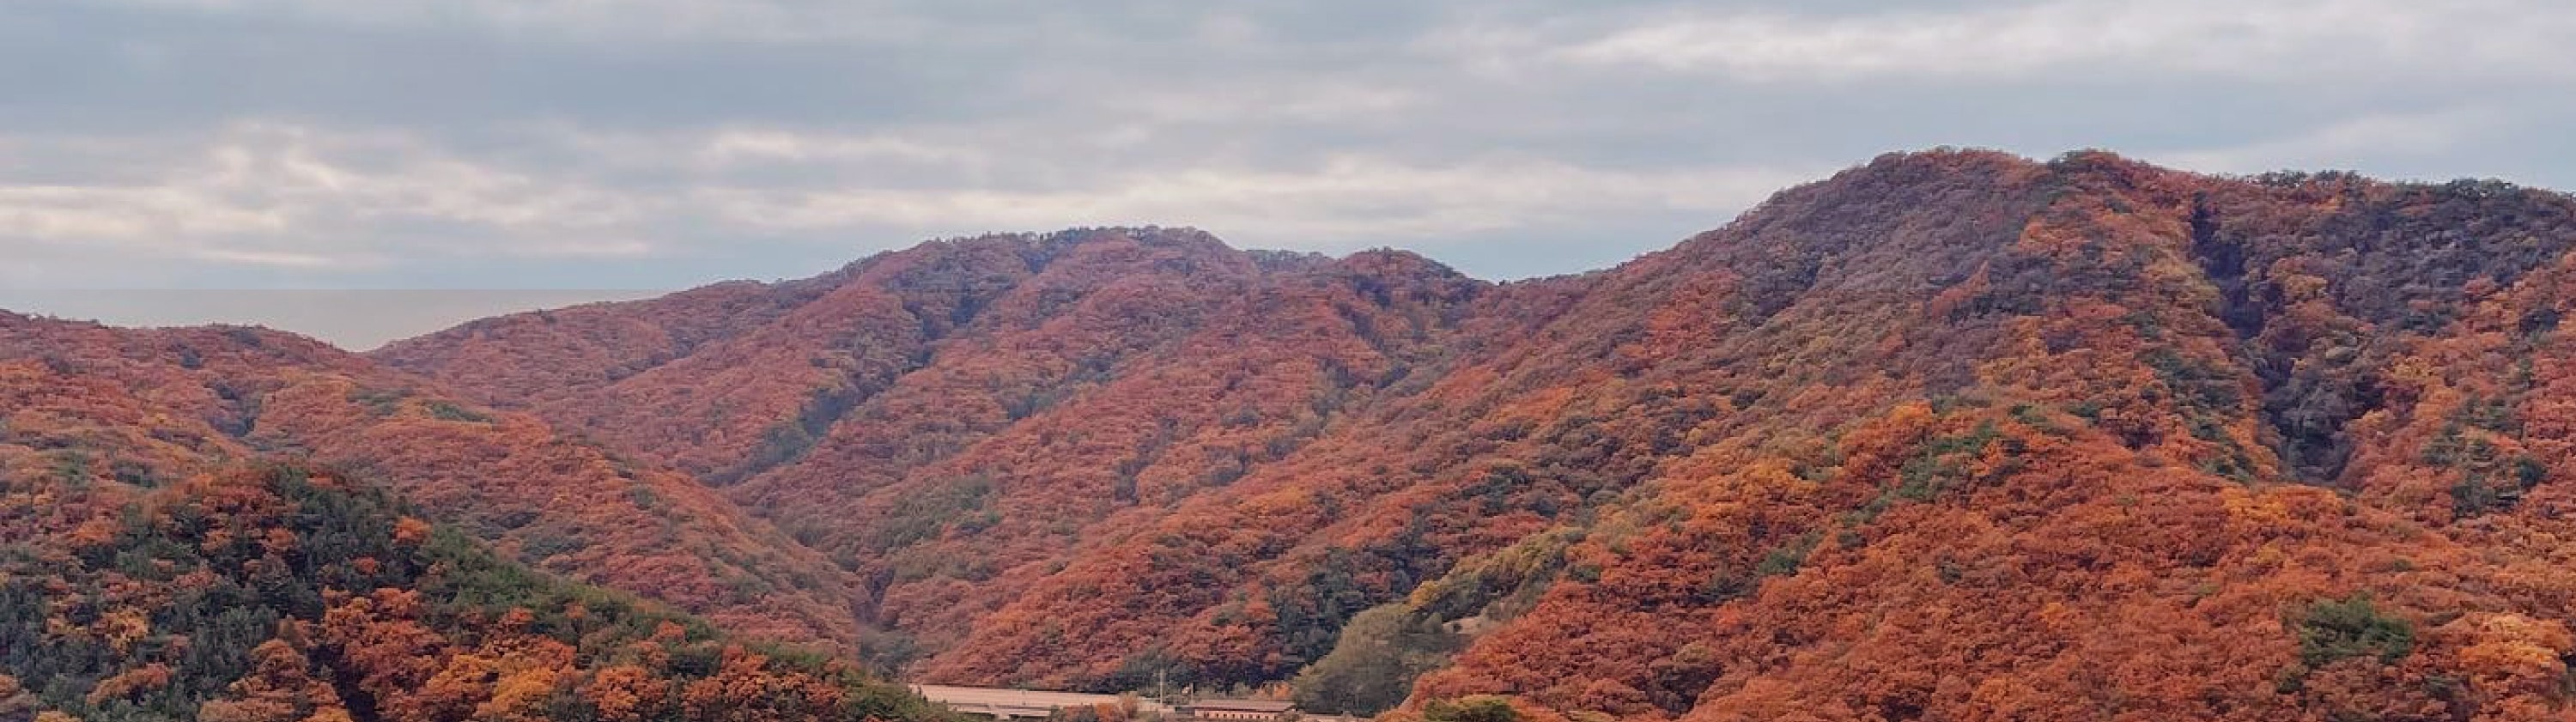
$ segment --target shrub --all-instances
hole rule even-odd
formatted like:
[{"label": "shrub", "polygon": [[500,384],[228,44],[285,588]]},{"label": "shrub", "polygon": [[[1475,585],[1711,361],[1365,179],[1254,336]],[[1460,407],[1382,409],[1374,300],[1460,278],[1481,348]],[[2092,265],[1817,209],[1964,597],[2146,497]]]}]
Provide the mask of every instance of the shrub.
[{"label": "shrub", "polygon": [[1431,722],[1517,722],[1519,718],[1518,712],[1504,698],[1493,696],[1474,696],[1454,701],[1444,700],[1434,700],[1424,706],[1424,717]]},{"label": "shrub", "polygon": [[2373,656],[2383,663],[2392,663],[2411,652],[2415,640],[2411,624],[2400,618],[2386,614],[2377,609],[2366,593],[2357,593],[2343,599],[2329,599],[2313,602],[2300,611],[2296,626],[2300,641],[2300,660],[2306,667],[2315,668],[2348,658]]},{"label": "shrub", "polygon": [[427,403],[427,409],[433,418],[443,421],[466,423],[492,423],[492,417],[452,403],[441,401]]}]

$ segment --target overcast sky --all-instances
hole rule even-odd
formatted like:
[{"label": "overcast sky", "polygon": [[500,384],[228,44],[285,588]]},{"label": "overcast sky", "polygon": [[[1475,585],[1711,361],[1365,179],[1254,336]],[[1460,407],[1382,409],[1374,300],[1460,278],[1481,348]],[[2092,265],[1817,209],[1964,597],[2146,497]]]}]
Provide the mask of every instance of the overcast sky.
[{"label": "overcast sky", "polygon": [[2498,177],[2535,186],[2576,188],[2576,4],[2558,0],[2211,0],[1596,2],[1330,0],[1318,2],[719,0],[4,0],[0,13],[0,287],[21,309],[81,314],[62,289],[670,289],[721,279],[800,277],[928,237],[1094,225],[1191,225],[1242,246],[1341,252],[1384,245],[1416,249],[1486,279],[1597,269],[1723,223],[1770,192],[1894,150],[1949,145],[1996,147],[2040,158],[2091,146],[2192,170],[2349,169],[2398,178]]}]

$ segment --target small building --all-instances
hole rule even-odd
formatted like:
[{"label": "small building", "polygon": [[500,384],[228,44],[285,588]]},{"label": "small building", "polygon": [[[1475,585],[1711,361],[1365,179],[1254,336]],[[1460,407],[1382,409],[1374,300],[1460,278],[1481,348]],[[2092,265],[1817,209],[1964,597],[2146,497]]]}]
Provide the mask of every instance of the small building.
[{"label": "small building", "polygon": [[1116,719],[1166,720],[1177,722],[1273,722],[1299,716],[1291,701],[1224,699],[1201,699],[1166,703],[1129,696],[1033,690],[914,684],[910,689],[930,701],[942,704],[956,712],[990,718],[997,721],[1056,719],[1062,712],[1092,710],[1121,710],[1126,713],[1113,715]]},{"label": "small building", "polygon": [[1173,704],[1174,713],[1185,719],[1205,720],[1211,722],[1267,722],[1294,712],[1294,703],[1285,701],[1214,699],[1203,699]]},{"label": "small building", "polygon": [[957,712],[1000,720],[1029,719],[1046,719],[1063,710],[1079,708],[1118,708],[1133,704],[1140,713],[1159,714],[1169,711],[1160,704],[1112,695],[1046,691],[916,684],[910,688],[932,702],[940,703]]}]

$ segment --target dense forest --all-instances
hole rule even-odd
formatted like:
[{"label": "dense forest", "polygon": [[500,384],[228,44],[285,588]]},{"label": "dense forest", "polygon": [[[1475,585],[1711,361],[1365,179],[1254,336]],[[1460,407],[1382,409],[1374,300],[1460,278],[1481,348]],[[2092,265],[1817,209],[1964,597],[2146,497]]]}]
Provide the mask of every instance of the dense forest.
[{"label": "dense forest", "polygon": [[566,581],[497,556],[472,537],[407,514],[387,494],[333,471],[292,464],[255,463],[145,487],[89,477],[73,464],[32,474],[14,470],[1,488],[9,510],[0,525],[0,713],[14,719],[244,722],[594,720],[940,720],[946,713],[827,654],[730,642],[706,622],[630,596]]},{"label": "dense forest", "polygon": [[[30,318],[0,324],[0,393],[10,403],[0,461],[12,476],[135,493],[137,511],[48,521],[112,549],[136,543],[98,519],[156,515],[176,487],[263,478],[286,499],[314,484],[239,470],[245,458],[300,457],[382,479],[438,528],[423,550],[489,542],[497,557],[658,599],[757,639],[812,641],[861,667],[924,681],[1128,691],[1164,681],[1206,689],[1290,682],[1305,709],[1431,720],[2576,720],[2576,550],[2575,343],[2558,326],[2576,296],[2576,199],[2492,182],[2398,185],[2337,173],[2210,178],[2087,151],[2043,162],[1992,152],[1944,150],[1890,156],[1778,195],[1727,226],[1608,270],[1489,284],[1401,250],[1326,256],[1236,250],[1199,231],[1142,227],[951,239],[871,257],[819,277],[484,319],[360,357],[248,329],[125,331]],[[565,630],[561,605],[464,603],[426,557],[401,585],[462,650],[533,628],[576,650],[552,697],[571,716],[604,669],[635,660]],[[277,621],[271,657],[346,676],[326,633],[330,611],[380,594],[343,588],[314,630]],[[94,668],[84,689],[57,692],[19,678],[33,709],[106,715],[128,670]],[[100,574],[72,547],[25,577],[76,586]],[[353,712],[392,706],[353,681],[333,687]],[[777,663],[818,680],[858,680],[830,662]]]},{"label": "dense forest", "polygon": [[0,462],[5,468],[50,469],[147,488],[258,458],[305,459],[366,472],[439,520],[491,543],[521,561],[574,578],[645,594],[757,636],[846,646],[856,635],[847,600],[855,584],[844,572],[681,474],[623,455],[525,415],[499,412],[438,391],[429,383],[309,339],[251,328],[129,330],[0,313],[0,434]]}]

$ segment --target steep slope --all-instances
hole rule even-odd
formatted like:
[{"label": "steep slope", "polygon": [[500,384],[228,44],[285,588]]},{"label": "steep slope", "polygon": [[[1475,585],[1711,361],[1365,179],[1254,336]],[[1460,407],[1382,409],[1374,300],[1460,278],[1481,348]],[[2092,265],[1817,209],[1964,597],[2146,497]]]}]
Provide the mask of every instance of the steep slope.
[{"label": "steep slope", "polygon": [[1047,319],[1103,289],[1136,306],[1124,344],[1160,332],[1154,324],[1188,322],[1154,317],[1157,308],[1193,314],[1218,292],[1261,274],[1264,263],[1294,265],[1310,259],[1282,254],[1251,255],[1234,252],[1204,234],[1176,229],[1070,231],[1046,236],[999,236],[943,241],[872,257],[826,276],[774,285],[732,282],[651,301],[605,304],[486,320],[436,335],[393,344],[375,355],[386,363],[436,378],[488,403],[530,411],[718,483],[733,483],[796,459],[843,416],[930,362],[934,347],[966,328]]},{"label": "steep slope", "polygon": [[[1295,455],[1353,405],[1363,405],[1422,359],[1451,309],[1479,288],[1444,269],[1401,254],[1370,254],[1261,286],[1193,292],[1194,312],[1140,315],[1133,291],[1112,286],[1084,299],[1059,317],[1015,326],[1006,307],[989,333],[942,348],[937,360],[835,429],[805,462],[753,479],[737,498],[766,509],[867,573],[877,594],[875,620],[913,634],[927,649],[943,650],[992,611],[1101,546],[1144,532],[1194,500],[1230,488],[1262,466]],[[1133,331],[1136,319],[1160,319],[1173,330],[1148,336]]]},{"label": "steep slope", "polygon": [[595,304],[536,313],[488,318],[432,335],[398,342],[376,353],[395,366],[427,371],[432,379],[454,382],[437,371],[475,369],[471,383],[455,385],[489,406],[518,410],[538,408],[590,393],[750,329],[760,328],[810,300],[829,285],[825,278],[809,282],[771,285],[749,282],[723,283],[628,304]]},{"label": "steep slope", "polygon": [[[1710,719],[2167,718],[2537,718],[2564,713],[2569,585],[2545,571],[2567,550],[2542,541],[2504,555],[2483,521],[2453,519],[2420,491],[2444,476],[2407,469],[2417,498],[2376,494],[2369,479],[2389,473],[2348,450],[2406,448],[2375,431],[2385,420],[2421,417],[2413,349],[2487,335],[2453,322],[2500,288],[2546,288],[2576,241],[2576,215],[2566,197],[2479,184],[2392,186],[2341,176],[2223,180],[2181,175],[2088,153],[2043,166],[1977,155],[1894,158],[1780,199],[1733,227],[1622,272],[1716,257],[1727,269],[1807,269],[1795,294],[1719,297],[1719,305],[1786,300],[1749,332],[1772,349],[1710,365],[1776,374],[1750,416],[1723,416],[1694,430],[1712,441],[1666,464],[1648,484],[1650,500],[1619,509],[1562,553],[1568,578],[1418,687],[1421,698],[1504,692],[1553,707]],[[1901,180],[1913,188],[1958,181],[1963,164],[2007,169],[1972,188],[2001,191],[2031,210],[2005,233],[1962,235],[1906,258],[1859,258],[1807,234],[1814,223],[1891,196],[1858,184]],[[2550,489],[2564,458],[2464,463],[2514,468],[2513,484]],[[1925,220],[1973,216],[1955,202],[1892,213]],[[2449,500],[2486,498],[2475,484],[2453,484]],[[1896,231],[1873,248],[1933,237]],[[1729,347],[1723,322],[1720,337],[1684,348]]]},{"label": "steep slope", "polygon": [[567,582],[504,560],[466,536],[405,515],[388,496],[332,471],[295,465],[251,465],[178,479],[152,490],[69,475],[12,476],[0,485],[0,537],[11,541],[0,567],[0,703],[14,719],[201,720],[205,722],[732,719],[795,720],[943,720],[949,716],[896,687],[872,682],[849,666],[802,653],[754,652],[713,632],[707,624],[627,596]]},{"label": "steep slope", "polygon": [[[1154,664],[1227,681],[1276,677],[1325,655],[1346,618],[1449,573],[1457,563],[1563,526],[1588,527],[1602,508],[1640,503],[1632,491],[1666,460],[1702,442],[1699,428],[1725,420],[1748,423],[1776,373],[1849,373],[1859,393],[1887,393],[1870,385],[1881,356],[1811,335],[1762,334],[1771,299],[1796,292],[1814,272],[1811,258],[1769,261],[1777,247],[1744,246],[1693,257],[1667,253],[1606,274],[1506,287],[1471,310],[1433,374],[1377,401],[1298,453],[1256,469],[1233,486],[1193,499],[1141,534],[1094,551],[976,625],[976,635],[925,671],[963,678],[1001,678],[1035,669],[1065,682],[1115,678],[1119,669]],[[1836,235],[1798,240],[1816,256],[1851,254],[1857,266],[1879,268],[1949,242],[2009,231],[2011,219],[2021,201],[1999,187],[2012,167],[1963,168],[1953,187],[1865,179],[1883,207],[1840,207],[1816,224]],[[1903,299],[1893,280],[1859,288],[1822,320],[1863,329]],[[1794,399],[1772,399],[1797,415],[1758,417],[1785,428],[1834,423],[1832,398]],[[1047,644],[1058,636],[1140,652],[1108,656]],[[1884,209],[1941,208],[1958,213],[1890,214]],[[1973,261],[1940,259],[1964,276]],[[1499,595],[1518,585],[1477,583]]]},{"label": "steep slope", "polygon": [[[2572,584],[2559,573],[2567,452],[2558,325],[2576,236],[2576,201],[2492,183],[2386,184],[2341,174],[2212,179],[2084,152],[2043,164],[1992,152],[1898,154],[1779,195],[1726,228],[1604,272],[1525,283],[1480,284],[1400,252],[1262,263],[1189,233],[1109,231],[938,244],[862,262],[821,297],[903,295],[850,277],[964,253],[1058,249],[997,279],[964,316],[806,307],[541,413],[603,435],[621,433],[620,405],[677,391],[613,388],[668,368],[676,379],[782,379],[764,403],[655,407],[727,431],[703,448],[669,429],[617,443],[680,444],[670,455],[866,578],[861,612],[894,631],[871,650],[931,680],[1132,688],[1158,678],[1209,685],[1296,679],[1312,708],[1372,710],[1410,699],[1406,713],[1455,719],[1461,696],[1505,694],[1525,713],[1708,719],[2532,719],[2567,713]],[[466,357],[405,344],[392,359],[491,396],[543,355],[496,341],[474,352],[492,371],[409,360]],[[840,348],[795,340],[798,327],[858,334]],[[590,312],[652,325],[652,308],[610,304]],[[743,444],[751,428],[785,443]]]},{"label": "steep slope", "polygon": [[[619,409],[635,398],[680,396],[717,385],[688,378],[807,379],[801,394],[774,393],[765,422],[746,423],[745,405],[667,413],[674,418],[713,419],[789,441],[755,450],[747,467],[724,461],[700,465],[717,484],[735,480],[731,467],[763,470],[728,490],[870,579],[865,611],[898,633],[873,650],[892,663],[950,646],[980,616],[1100,542],[1134,535],[1194,496],[1226,485],[1322,434],[1332,419],[1440,354],[1437,341],[1483,285],[1410,254],[1378,251],[1340,260],[1234,251],[1199,233],[1143,229],[984,238],[939,243],[863,261],[841,274],[802,283],[843,283],[773,328],[759,328],[623,382],[556,418],[574,426],[601,423],[582,409]],[[1260,663],[1234,678],[1284,675],[1298,663],[1284,657]],[[425,354],[407,342],[384,355],[398,365]],[[650,315],[648,307],[607,304],[592,313]],[[851,358],[903,359],[890,374],[880,365],[848,363]],[[818,326],[838,329],[847,339],[810,340]],[[451,367],[422,370],[472,384]],[[686,439],[663,439],[652,444],[689,449]]]},{"label": "steep slope", "polygon": [[0,468],[21,477],[46,476],[92,484],[149,488],[258,458],[306,458],[375,473],[437,520],[453,524],[535,566],[669,601],[740,631],[770,638],[845,645],[857,635],[848,604],[854,586],[846,574],[682,475],[622,459],[599,447],[562,438],[538,420],[444,397],[429,384],[309,339],[245,328],[129,330],[0,314],[0,399],[6,436],[0,436]]}]

